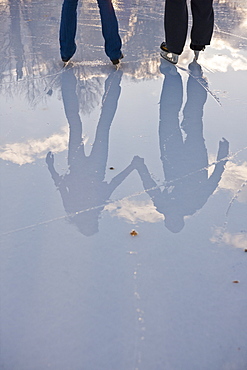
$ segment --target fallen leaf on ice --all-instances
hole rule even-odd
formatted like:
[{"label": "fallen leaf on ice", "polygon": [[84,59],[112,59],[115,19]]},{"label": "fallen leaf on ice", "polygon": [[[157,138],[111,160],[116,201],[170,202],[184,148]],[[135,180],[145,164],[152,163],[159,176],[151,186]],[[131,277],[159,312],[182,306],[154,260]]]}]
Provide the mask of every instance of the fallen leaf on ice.
[{"label": "fallen leaf on ice", "polygon": [[130,233],[131,236],[137,236],[139,234],[134,230],[133,229]]}]

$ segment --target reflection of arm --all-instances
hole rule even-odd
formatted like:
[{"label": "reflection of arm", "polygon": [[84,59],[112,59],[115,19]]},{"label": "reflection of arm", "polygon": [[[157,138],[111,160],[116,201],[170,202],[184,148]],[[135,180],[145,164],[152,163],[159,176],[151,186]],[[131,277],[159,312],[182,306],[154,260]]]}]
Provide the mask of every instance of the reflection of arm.
[{"label": "reflection of arm", "polygon": [[125,179],[135,168],[132,161],[130,165],[126,167],[126,168],[113,178],[109,184],[109,188],[111,189],[111,194]]},{"label": "reflection of arm", "polygon": [[46,157],[46,162],[48,166],[48,168],[52,178],[53,179],[56,186],[59,187],[61,180],[62,176],[59,175],[56,171],[54,167],[54,155],[50,152],[49,151]]},{"label": "reflection of arm", "polygon": [[219,142],[219,146],[217,158],[217,162],[215,166],[215,168],[208,180],[208,185],[210,190],[210,194],[214,193],[213,192],[217,187],[225,168],[225,165],[227,161],[227,157],[229,153],[229,142],[225,139],[223,137],[223,140]]},{"label": "reflection of arm", "polygon": [[158,187],[156,183],[152,178],[146,165],[145,164],[143,159],[137,156],[136,156],[133,161],[135,162],[135,166],[143,183],[144,188],[151,198],[153,199],[160,196],[161,195],[161,191]]},{"label": "reflection of arm", "polygon": [[64,181],[61,180],[63,180],[63,176],[60,176],[56,171],[54,167],[54,155],[50,152],[49,152],[46,157],[46,162],[48,166],[49,171],[54,182],[61,195],[65,209],[67,212],[68,198],[69,192],[66,186]]},{"label": "reflection of arm", "polygon": [[[227,161],[227,157],[229,150],[229,143],[224,139],[219,142],[219,147],[216,164],[213,172],[209,178],[201,179],[201,181],[196,181],[194,185],[191,182],[192,187],[189,192],[187,190],[184,204],[184,214],[191,215],[195,213],[195,211],[201,209],[206,203],[209,198],[214,192],[217,188],[220,181],[223,173],[225,169],[225,165]],[[202,170],[204,171],[204,167]]]}]

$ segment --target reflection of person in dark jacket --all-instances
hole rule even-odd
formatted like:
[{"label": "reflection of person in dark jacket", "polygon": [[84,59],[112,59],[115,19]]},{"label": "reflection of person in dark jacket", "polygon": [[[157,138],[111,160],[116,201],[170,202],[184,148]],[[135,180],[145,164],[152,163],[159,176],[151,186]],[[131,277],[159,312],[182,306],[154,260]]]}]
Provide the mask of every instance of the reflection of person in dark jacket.
[{"label": "reflection of person in dark jacket", "polygon": [[[161,66],[161,71],[166,75],[163,86],[160,103],[160,116],[159,135],[161,159],[165,177],[165,189],[161,190],[152,178],[143,160],[139,157],[139,163],[137,169],[142,180],[145,189],[152,189],[147,191],[151,198],[157,210],[165,216],[165,224],[168,229],[173,232],[180,232],[184,226],[184,216],[193,215],[197,210],[201,209],[211,195],[217,187],[222,175],[229,151],[229,144],[225,139],[219,142],[219,147],[216,164],[213,173],[208,178],[208,158],[203,135],[203,107],[207,98],[207,90],[201,85],[207,83],[202,77],[201,67],[195,61],[189,65],[191,73],[187,83],[187,101],[183,110],[183,120],[180,128],[179,119],[179,113],[182,105],[183,93],[181,76],[176,71],[176,67],[170,64],[167,68]],[[187,137],[183,139],[182,129]],[[167,66],[166,61],[163,66]],[[137,163],[136,157],[134,162]]]},{"label": "reflection of person in dark jacket", "polygon": [[73,73],[73,69],[67,69],[62,76],[62,94],[66,117],[67,117],[70,131],[68,156],[69,172],[63,176],[58,175],[54,167],[54,156],[49,152],[46,159],[50,173],[61,195],[65,210],[69,216],[70,221],[76,224],[79,229],[84,235],[88,236],[92,235],[98,231],[98,219],[108,200],[113,192],[130,173],[134,168],[132,163],[124,170],[113,178],[109,184],[104,181],[108,152],[109,130],[117,108],[118,99],[120,95],[120,84],[122,73],[120,70],[111,73],[108,77],[105,83],[105,92],[102,101],[102,108],[100,117],[92,150],[89,156],[85,156],[84,143],[82,137],[82,123],[79,114],[79,106],[76,91],[76,79]]}]

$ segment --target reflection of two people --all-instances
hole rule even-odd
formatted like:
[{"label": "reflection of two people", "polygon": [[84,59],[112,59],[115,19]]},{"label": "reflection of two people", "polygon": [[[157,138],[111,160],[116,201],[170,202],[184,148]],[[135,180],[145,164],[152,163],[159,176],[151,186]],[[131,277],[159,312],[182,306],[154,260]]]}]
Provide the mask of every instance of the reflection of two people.
[{"label": "reflection of two people", "polygon": [[46,160],[50,172],[55,184],[60,192],[65,210],[68,215],[71,222],[76,224],[81,233],[87,236],[95,234],[98,230],[98,221],[101,213],[114,190],[118,187],[134,168],[132,162],[127,168],[117,175],[108,183],[104,181],[108,154],[109,132],[116,111],[121,89],[120,84],[123,73],[119,70],[110,73],[105,82],[105,89],[102,101],[102,108],[96,132],[95,139],[91,152],[89,156],[85,155],[84,141],[82,137],[82,124],[79,112],[79,104],[76,92],[76,86],[77,82],[72,69],[66,69],[62,75],[62,95],[65,112],[69,125],[69,139],[68,158],[69,172],[62,176],[57,173],[54,167],[54,154],[48,153]]},{"label": "reflection of two people", "polygon": [[[140,157],[136,166],[142,180],[144,188],[151,198],[158,212],[165,216],[165,226],[171,231],[175,233],[181,231],[184,226],[184,219],[186,216],[193,215],[197,210],[201,209],[211,195],[216,189],[223,174],[227,156],[229,152],[229,143],[224,139],[219,142],[219,146],[215,168],[211,176],[208,176],[208,157],[203,134],[203,108],[207,98],[207,92],[203,85],[206,87],[206,82],[202,75],[201,67],[195,61],[189,65],[190,73],[187,84],[187,100],[183,110],[183,118],[181,126],[179,122],[179,113],[181,109],[183,101],[183,94],[182,79],[175,66],[173,66],[168,62],[164,61],[160,69],[165,76],[160,102],[160,111],[159,138],[161,159],[165,178],[165,188],[162,190],[151,177],[147,167]],[[183,137],[182,129],[184,132],[185,140]]]}]

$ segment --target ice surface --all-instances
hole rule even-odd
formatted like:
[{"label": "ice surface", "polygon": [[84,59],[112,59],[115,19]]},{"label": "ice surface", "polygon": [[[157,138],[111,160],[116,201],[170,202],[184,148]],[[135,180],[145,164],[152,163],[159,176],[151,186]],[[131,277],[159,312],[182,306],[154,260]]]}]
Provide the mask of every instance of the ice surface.
[{"label": "ice surface", "polygon": [[[247,101],[246,83],[247,69],[247,6],[245,0],[215,0],[215,30],[212,44],[199,56],[199,65],[195,63],[187,42],[184,53],[176,67],[159,58],[159,46],[164,37],[163,22],[164,2],[114,1],[119,22],[125,56],[119,69],[113,67],[104,53],[97,2],[84,1],[79,3],[78,18],[77,52],[65,69],[59,58],[58,34],[61,6],[61,1],[42,1],[0,0],[0,110],[1,128],[0,149],[1,173],[0,340],[0,369],[8,370],[247,370],[247,364],[247,200],[247,146],[246,135]],[[137,235],[129,235],[133,229]]]}]

